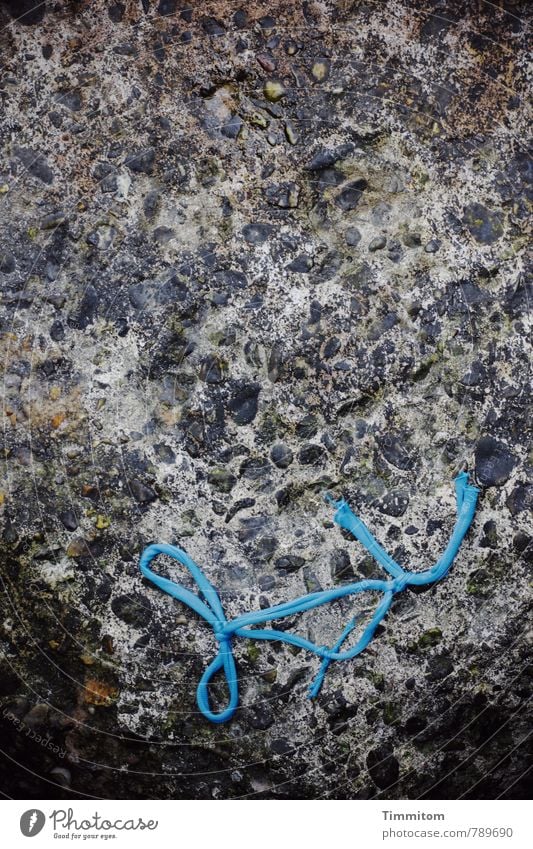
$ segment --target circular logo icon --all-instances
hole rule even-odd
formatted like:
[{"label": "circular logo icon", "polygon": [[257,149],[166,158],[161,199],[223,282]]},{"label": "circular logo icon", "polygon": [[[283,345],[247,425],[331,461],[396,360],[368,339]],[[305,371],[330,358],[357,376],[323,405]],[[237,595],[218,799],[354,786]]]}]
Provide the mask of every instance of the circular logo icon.
[{"label": "circular logo icon", "polygon": [[20,828],[23,835],[27,837],[32,837],[37,835],[41,831],[45,824],[46,818],[44,813],[37,809],[30,809],[23,813],[20,819]]}]

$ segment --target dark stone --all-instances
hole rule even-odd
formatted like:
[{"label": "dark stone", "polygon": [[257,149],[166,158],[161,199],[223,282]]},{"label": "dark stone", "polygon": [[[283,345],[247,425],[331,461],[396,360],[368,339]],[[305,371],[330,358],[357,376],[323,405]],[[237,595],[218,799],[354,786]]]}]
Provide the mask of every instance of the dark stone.
[{"label": "dark stone", "polygon": [[150,295],[148,287],[145,283],[138,283],[129,287],[128,292],[128,297],[131,304],[136,310],[142,310],[146,305],[150,299]]},{"label": "dark stone", "polygon": [[253,707],[250,717],[250,723],[251,727],[257,730],[266,730],[274,724],[276,717],[271,706],[267,704],[260,704]]},{"label": "dark stone", "polygon": [[357,228],[353,227],[349,227],[345,232],[345,239],[347,244],[352,247],[358,245],[361,239],[361,233]]},{"label": "dark stone", "polygon": [[503,226],[500,214],[489,210],[480,203],[473,203],[465,207],[463,221],[471,234],[476,241],[482,244],[491,244],[499,239],[503,234]]},{"label": "dark stone", "polygon": [[343,582],[350,581],[355,579],[355,573],[352,566],[348,552],[343,549],[335,549],[330,556],[330,565],[332,578],[336,582]]},{"label": "dark stone", "polygon": [[533,509],[533,485],[526,483],[519,483],[513,490],[507,499],[506,504],[512,515],[516,515],[524,511]]},{"label": "dark stone", "polygon": [[266,592],[273,589],[276,585],[276,581],[273,575],[262,575],[258,577],[258,586],[261,591]]},{"label": "dark stone", "polygon": [[271,185],[266,188],[264,193],[266,199],[269,204],[283,209],[296,208],[298,204],[298,186],[293,182],[286,182],[279,184]]},{"label": "dark stone", "polygon": [[270,454],[271,460],[278,468],[285,469],[293,462],[293,453],[289,447],[283,444],[277,444],[272,447]]},{"label": "dark stone", "polygon": [[402,490],[396,490],[388,493],[379,500],[376,505],[381,512],[392,517],[399,517],[403,515],[409,503],[409,497],[408,493]]},{"label": "dark stone", "polygon": [[304,584],[308,593],[319,592],[323,589],[316,575],[309,565],[303,568],[303,574]]},{"label": "dark stone", "polygon": [[404,245],[408,247],[417,247],[421,245],[421,238],[419,233],[411,232],[413,233],[405,233],[402,240]]},{"label": "dark stone", "polygon": [[144,173],[150,175],[153,173],[153,168],[155,160],[155,152],[153,148],[148,148],[129,154],[125,160],[125,165],[132,171],[136,173]]},{"label": "dark stone", "polygon": [[248,22],[248,16],[247,12],[243,9],[238,9],[233,15],[233,21],[236,28],[241,29],[247,26]]},{"label": "dark stone", "polygon": [[533,564],[533,537],[526,533],[521,531],[518,531],[513,538],[513,547],[525,561],[530,564]]},{"label": "dark stone", "polygon": [[296,555],[286,555],[279,558],[275,561],[275,566],[280,572],[288,574],[298,571],[305,563],[305,559]]},{"label": "dark stone", "polygon": [[98,304],[98,294],[93,286],[89,285],[86,289],[83,296],[79,309],[76,323],[80,329],[84,329],[88,326],[93,323],[97,314]]},{"label": "dark stone", "polygon": [[225,34],[225,30],[222,24],[213,17],[203,17],[202,20],[202,26],[206,34],[210,36],[220,36]]},{"label": "dark stone", "polygon": [[214,274],[214,279],[216,284],[220,289],[233,291],[245,289],[248,285],[248,281],[245,274],[240,271],[230,269],[218,271]]},{"label": "dark stone", "polygon": [[276,25],[276,21],[273,17],[269,15],[265,15],[260,18],[258,22],[260,26],[263,30],[269,30],[273,29]]},{"label": "dark stone", "polygon": [[153,230],[153,235],[156,242],[163,245],[167,244],[176,237],[176,233],[174,229],[163,225],[158,227]]},{"label": "dark stone", "polygon": [[238,136],[242,126],[243,122],[239,115],[235,114],[229,120],[221,129],[221,134],[230,139],[236,139]]},{"label": "dark stone", "polygon": [[113,599],[111,603],[111,609],[117,617],[129,625],[136,628],[145,628],[149,623],[152,616],[151,604],[149,599],[145,596],[138,593],[132,593],[119,596]]},{"label": "dark stone", "polygon": [[3,0],[11,16],[19,23],[25,25],[32,25],[40,23],[44,18],[46,12],[47,4],[41,0]]},{"label": "dark stone", "polygon": [[389,432],[378,437],[377,440],[380,450],[387,461],[392,465],[402,470],[409,470],[413,465],[413,459],[405,439],[403,435]]},{"label": "dark stone", "polygon": [[319,171],[330,168],[338,161],[346,157],[353,149],[353,145],[349,144],[345,144],[334,149],[323,149],[317,152],[313,157],[311,161],[306,167],[308,171]]},{"label": "dark stone", "polygon": [[355,209],[360,201],[363,192],[368,186],[366,179],[359,179],[344,186],[337,198],[336,202],[342,210],[347,211]]},{"label": "dark stone", "polygon": [[260,384],[242,384],[233,395],[229,403],[229,408],[235,422],[239,425],[243,425],[248,424],[253,421],[257,413],[260,388]]},{"label": "dark stone", "polygon": [[268,562],[272,557],[274,553],[279,546],[279,540],[274,536],[265,536],[260,538],[253,552],[253,556],[261,563]]},{"label": "dark stone", "polygon": [[119,2],[117,3],[113,3],[108,9],[108,14],[111,21],[115,23],[119,23],[123,18],[125,10],[125,5]]},{"label": "dark stone", "polygon": [[0,248],[0,271],[6,274],[12,273],[15,269],[16,265],[15,258],[9,249],[5,248]]},{"label": "dark stone", "polygon": [[324,459],[326,453],[323,446],[310,443],[302,448],[299,454],[299,460],[301,464],[308,465],[317,464]]},{"label": "dark stone", "polygon": [[212,469],[208,474],[208,483],[215,489],[224,493],[229,493],[232,489],[236,482],[236,477],[226,469],[220,468]]},{"label": "dark stone", "polygon": [[176,10],[177,6],[177,0],[160,0],[157,11],[160,16],[168,16],[174,14]]},{"label": "dark stone", "polygon": [[279,738],[272,741],[270,748],[272,754],[279,755],[287,755],[293,752],[294,748],[294,744],[291,744],[290,741],[285,738]]},{"label": "dark stone", "polygon": [[109,249],[113,243],[117,231],[112,227],[101,226],[86,235],[86,243],[95,249],[104,251]]},{"label": "dark stone", "polygon": [[169,446],[164,443],[158,443],[154,445],[154,449],[158,458],[162,462],[167,464],[171,464],[175,462],[176,456],[173,450]]},{"label": "dark stone", "polygon": [[267,369],[268,369],[268,376],[271,382],[275,383],[279,377],[283,362],[283,347],[279,344],[274,344],[270,352]]},{"label": "dark stone", "polygon": [[256,502],[254,498],[243,498],[234,503],[228,511],[225,518],[225,522],[227,523],[240,511],[254,506]]},{"label": "dark stone", "polygon": [[202,361],[200,371],[200,378],[209,384],[214,385],[222,383],[225,377],[225,364],[215,355],[210,355]]},{"label": "dark stone", "polygon": [[312,414],[308,414],[297,423],[295,430],[297,436],[301,439],[309,439],[316,435],[318,428],[318,422],[316,417]]},{"label": "dark stone", "polygon": [[59,518],[65,528],[69,531],[75,531],[78,527],[78,522],[77,518],[75,514],[72,510],[68,510],[59,514]]},{"label": "dark stone", "polygon": [[341,340],[337,337],[331,337],[326,343],[324,350],[323,355],[325,359],[329,359],[335,356],[339,351],[341,347]]},{"label": "dark stone", "polygon": [[271,467],[267,459],[263,457],[254,457],[244,460],[240,467],[239,472],[241,476],[253,480],[258,480],[270,471]]},{"label": "dark stone", "polygon": [[370,775],[375,784],[381,789],[385,789],[396,782],[399,776],[399,762],[392,753],[392,749],[389,744],[384,743],[376,748],[369,751],[366,762]]},{"label": "dark stone", "polygon": [[56,319],[51,326],[49,333],[52,340],[58,342],[63,340],[65,336],[64,328],[62,322]]},{"label": "dark stone", "polygon": [[275,494],[276,502],[278,507],[282,508],[288,506],[293,498],[295,493],[294,487],[291,485],[279,489]]},{"label": "dark stone", "polygon": [[143,484],[137,479],[132,479],[129,483],[129,489],[130,493],[137,503],[142,504],[151,503],[157,499],[157,494],[153,489]]},{"label": "dark stone", "polygon": [[56,97],[56,101],[61,105],[73,112],[79,112],[82,108],[82,100],[79,92],[73,91],[68,91],[60,94]]},{"label": "dark stone", "polygon": [[497,526],[495,520],[488,520],[483,527],[483,535],[479,543],[480,547],[489,548],[494,549],[498,547],[498,541]]},{"label": "dark stone", "polygon": [[318,300],[314,300],[311,302],[310,309],[309,320],[311,324],[317,324],[320,322],[322,314],[322,306]]},{"label": "dark stone", "polygon": [[270,236],[273,229],[272,225],[258,222],[259,223],[252,223],[245,226],[242,231],[244,239],[250,244],[257,245],[264,243]]},{"label": "dark stone", "polygon": [[515,318],[520,318],[530,310],[530,299],[531,297],[529,281],[525,274],[521,274],[516,284],[507,288],[504,304],[504,309],[506,313]]},{"label": "dark stone", "polygon": [[313,259],[306,254],[299,254],[290,264],[286,266],[286,269],[294,273],[307,273],[311,270],[313,266]]},{"label": "dark stone", "polygon": [[502,486],[509,478],[517,462],[516,456],[503,444],[491,437],[484,437],[476,444],[475,457],[475,468],[478,481],[485,486]]},{"label": "dark stone", "polygon": [[461,384],[468,387],[482,386],[485,384],[487,377],[487,372],[484,366],[480,361],[477,360],[472,363],[470,369],[460,380]]},{"label": "dark stone", "polygon": [[137,56],[137,50],[131,42],[120,42],[113,46],[113,52],[118,55],[127,56]]},{"label": "dark stone", "polygon": [[428,661],[428,669],[427,676],[428,680],[433,681],[441,680],[453,672],[454,667],[450,658],[446,654],[441,654],[430,658]]},{"label": "dark stone", "polygon": [[268,523],[268,518],[265,516],[253,516],[248,518],[241,518],[240,521],[241,526],[238,533],[239,540],[243,543],[256,538],[260,532]]},{"label": "dark stone", "polygon": [[404,727],[405,732],[411,736],[415,736],[423,730],[427,725],[427,718],[420,714],[414,714],[406,720]]},{"label": "dark stone", "polygon": [[533,542],[533,537],[526,533],[522,531],[518,531],[513,538],[513,545],[514,549],[520,553],[523,553]]},{"label": "dark stone", "polygon": [[15,154],[22,163],[28,172],[33,176],[46,184],[51,184],[54,179],[54,173],[43,155],[27,148],[15,148]]},{"label": "dark stone", "polygon": [[145,217],[150,221],[154,219],[159,210],[160,204],[160,195],[159,191],[154,189],[148,192],[144,199],[143,208]]}]

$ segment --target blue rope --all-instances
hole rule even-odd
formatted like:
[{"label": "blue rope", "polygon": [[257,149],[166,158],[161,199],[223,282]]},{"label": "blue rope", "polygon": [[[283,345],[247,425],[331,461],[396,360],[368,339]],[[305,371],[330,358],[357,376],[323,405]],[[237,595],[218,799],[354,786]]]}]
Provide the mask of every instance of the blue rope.
[{"label": "blue rope", "polygon": [[[258,611],[244,614],[227,621],[217,592],[194,561],[182,549],[166,544],[152,544],[145,549],[140,560],[140,570],[144,576],[162,590],[197,612],[212,628],[219,647],[217,655],[204,672],[197,687],[197,704],[204,716],[212,722],[221,723],[231,718],[238,705],[238,677],[232,649],[232,640],[235,636],[258,640],[280,641],[308,650],[322,659],[321,667],[309,690],[309,698],[315,697],[319,692],[329,665],[333,661],[349,660],[362,652],[371,641],[379,624],[390,608],[394,595],[404,590],[407,585],[419,586],[433,583],[442,579],[449,570],[474,517],[479,489],[468,482],[468,474],[462,471],[455,480],[457,507],[457,520],[448,544],[441,557],[431,569],[417,573],[405,571],[384,550],[359,518],[354,515],[346,501],[326,498],[335,508],[334,521],[353,535],[391,576],[391,580],[364,580],[329,590],[310,593],[290,601]],[[350,621],[333,647],[320,646],[300,636],[274,629],[264,629],[252,627],[277,619],[289,617],[334,601],[340,598],[368,591],[383,592],[383,597],[355,645],[347,651],[341,651],[341,646],[355,627],[355,618]],[[160,554],[168,555],[187,568],[198,586],[200,594],[193,593],[180,584],[158,575],[149,568],[150,562]],[[209,704],[208,686],[215,673],[224,670],[229,692],[229,702],[226,708],[218,713],[212,711]]]}]

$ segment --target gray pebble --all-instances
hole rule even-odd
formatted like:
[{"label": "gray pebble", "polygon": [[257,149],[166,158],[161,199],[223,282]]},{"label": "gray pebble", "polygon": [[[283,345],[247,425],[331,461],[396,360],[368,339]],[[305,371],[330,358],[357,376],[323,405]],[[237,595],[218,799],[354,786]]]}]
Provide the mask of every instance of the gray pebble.
[{"label": "gray pebble", "polygon": [[380,235],[371,240],[368,247],[369,251],[374,252],[385,248],[386,244],[386,236]]},{"label": "gray pebble", "polygon": [[144,173],[149,175],[153,173],[153,168],[155,160],[155,152],[153,148],[147,148],[132,153],[127,156],[125,160],[125,165],[132,171],[136,173]]},{"label": "gray pebble", "polygon": [[250,244],[257,245],[261,244],[269,238],[272,232],[272,225],[256,222],[258,223],[252,223],[245,226],[242,231],[244,239]]},{"label": "gray pebble", "polygon": [[517,457],[507,446],[493,438],[488,436],[480,439],[476,446],[475,455],[475,468],[477,477],[480,483],[485,486],[502,486],[509,478],[517,462]]},{"label": "gray pebble", "polygon": [[129,489],[131,494],[137,503],[142,504],[151,503],[157,499],[157,495],[153,489],[145,485],[137,479],[134,479],[129,482]]},{"label": "gray pebble", "polygon": [[235,422],[239,425],[243,425],[248,424],[253,421],[257,413],[260,388],[259,384],[242,384],[236,391],[230,401],[229,408]]},{"label": "gray pebble", "polygon": [[350,246],[354,246],[358,245],[361,239],[361,233],[357,228],[353,227],[349,227],[345,232],[345,239],[346,243]]},{"label": "gray pebble", "polygon": [[273,446],[270,453],[271,461],[279,468],[284,469],[289,467],[293,461],[293,453],[289,447],[281,443]]}]

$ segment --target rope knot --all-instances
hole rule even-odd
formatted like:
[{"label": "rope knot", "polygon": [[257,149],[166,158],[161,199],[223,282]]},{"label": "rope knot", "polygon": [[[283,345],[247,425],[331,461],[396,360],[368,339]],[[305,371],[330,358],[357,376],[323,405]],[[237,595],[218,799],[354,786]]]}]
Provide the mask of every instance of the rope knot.
[{"label": "rope knot", "polygon": [[219,643],[225,642],[229,642],[230,638],[230,633],[229,635],[226,629],[227,623],[224,621],[217,620],[213,625],[214,634],[216,638]]},{"label": "rope knot", "polygon": [[409,581],[409,574],[405,574],[396,578],[393,583],[394,588],[393,592],[399,592],[403,590]]}]

